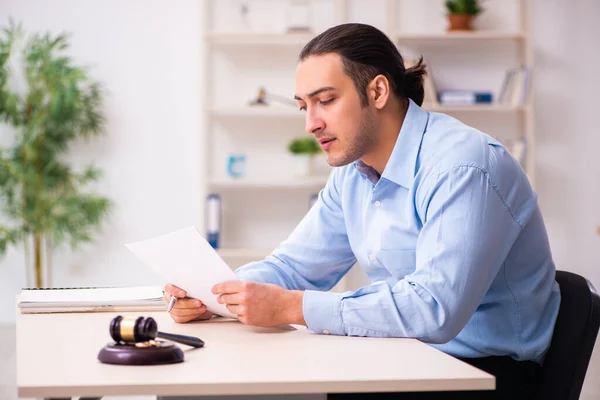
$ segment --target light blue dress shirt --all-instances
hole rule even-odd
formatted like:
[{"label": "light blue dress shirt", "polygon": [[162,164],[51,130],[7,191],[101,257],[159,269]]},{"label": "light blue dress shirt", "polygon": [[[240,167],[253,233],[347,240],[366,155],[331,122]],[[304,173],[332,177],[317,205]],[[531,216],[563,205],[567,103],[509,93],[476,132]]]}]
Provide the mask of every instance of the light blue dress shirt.
[{"label": "light blue dress shirt", "polygon": [[[317,201],[290,236],[264,260],[248,264],[235,271],[240,279],[275,284],[294,290],[304,290],[303,311],[308,328],[316,332],[336,335],[416,338],[456,357],[510,356],[515,359],[541,362],[550,342],[560,302],[560,296],[546,231],[535,193],[519,163],[495,139],[444,114],[427,112],[410,101],[406,117],[391,156],[382,175],[360,161],[334,170]],[[328,292],[357,261],[372,283],[353,292],[340,293]]]}]

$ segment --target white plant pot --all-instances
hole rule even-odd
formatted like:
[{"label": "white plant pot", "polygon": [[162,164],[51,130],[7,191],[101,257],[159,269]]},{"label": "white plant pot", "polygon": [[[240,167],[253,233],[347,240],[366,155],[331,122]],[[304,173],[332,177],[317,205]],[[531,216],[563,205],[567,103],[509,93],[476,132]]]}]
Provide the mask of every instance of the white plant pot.
[{"label": "white plant pot", "polygon": [[303,154],[297,154],[293,156],[294,168],[294,175],[297,177],[309,177],[312,173],[312,169],[313,159],[311,156]]}]

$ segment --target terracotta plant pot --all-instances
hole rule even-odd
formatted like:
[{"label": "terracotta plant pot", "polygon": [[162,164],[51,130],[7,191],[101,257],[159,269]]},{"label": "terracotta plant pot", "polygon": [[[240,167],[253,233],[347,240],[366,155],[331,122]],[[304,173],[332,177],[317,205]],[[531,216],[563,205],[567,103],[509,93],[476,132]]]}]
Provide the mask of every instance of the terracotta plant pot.
[{"label": "terracotta plant pot", "polygon": [[472,23],[473,16],[469,14],[449,14],[448,19],[450,24],[448,30],[451,31],[468,30],[466,31],[472,30],[471,22]]}]

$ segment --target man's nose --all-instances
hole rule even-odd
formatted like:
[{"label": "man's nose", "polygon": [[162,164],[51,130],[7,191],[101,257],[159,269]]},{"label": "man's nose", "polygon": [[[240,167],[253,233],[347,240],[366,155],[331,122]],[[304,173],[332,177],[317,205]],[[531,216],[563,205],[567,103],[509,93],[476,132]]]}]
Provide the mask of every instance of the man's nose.
[{"label": "man's nose", "polygon": [[312,113],[307,113],[306,116],[306,121],[305,128],[306,132],[310,134],[314,134],[319,132],[323,130],[325,125],[323,119],[316,115]]}]

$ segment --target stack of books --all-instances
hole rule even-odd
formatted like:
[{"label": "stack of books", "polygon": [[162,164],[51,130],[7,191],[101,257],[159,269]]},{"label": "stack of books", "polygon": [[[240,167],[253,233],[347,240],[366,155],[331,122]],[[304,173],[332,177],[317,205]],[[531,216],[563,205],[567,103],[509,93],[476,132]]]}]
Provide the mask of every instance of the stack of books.
[{"label": "stack of books", "polygon": [[486,104],[491,104],[492,102],[493,96],[491,92],[482,92],[467,90],[449,90],[445,91],[441,91],[439,94],[439,100],[440,104],[447,105],[463,105]]}]

